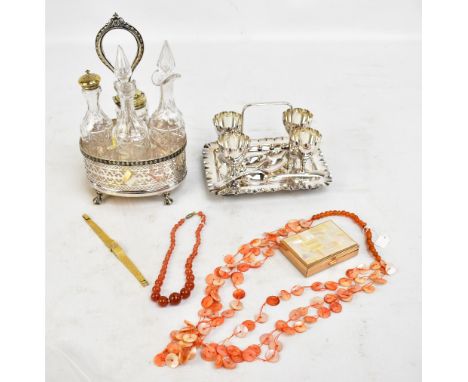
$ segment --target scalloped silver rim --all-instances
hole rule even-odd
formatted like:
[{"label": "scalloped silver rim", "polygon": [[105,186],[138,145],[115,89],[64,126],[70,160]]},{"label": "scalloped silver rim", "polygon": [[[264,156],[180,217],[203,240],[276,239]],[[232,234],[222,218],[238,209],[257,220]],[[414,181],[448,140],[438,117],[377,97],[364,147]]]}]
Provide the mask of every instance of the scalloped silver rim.
[{"label": "scalloped silver rim", "polygon": [[[332,178],[326,162],[323,156],[322,152],[319,147],[316,157],[324,167],[327,175],[320,181],[315,180],[311,183],[304,182],[299,185],[291,186],[291,184],[281,183],[277,183],[270,185],[266,184],[246,186],[241,187],[235,190],[230,188],[222,190],[215,189],[213,182],[215,169],[213,161],[208,157],[213,154],[214,149],[218,146],[217,142],[212,142],[204,145],[203,152],[203,161],[207,186],[209,191],[214,194],[223,196],[230,195],[253,194],[267,192],[287,191],[308,190],[316,189],[323,186],[327,186],[332,182]],[[252,139],[250,142],[252,147],[259,147],[258,151],[261,151],[261,146],[274,144],[283,146],[283,150],[288,148],[289,137],[277,137],[275,138],[270,138]]]}]

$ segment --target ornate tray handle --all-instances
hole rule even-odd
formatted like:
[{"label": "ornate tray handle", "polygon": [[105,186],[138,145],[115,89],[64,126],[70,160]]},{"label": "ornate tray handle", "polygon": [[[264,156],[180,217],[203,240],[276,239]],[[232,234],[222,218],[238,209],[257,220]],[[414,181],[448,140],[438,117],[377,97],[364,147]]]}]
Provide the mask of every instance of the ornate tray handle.
[{"label": "ornate tray handle", "polygon": [[115,12],[111,19],[101,28],[97,34],[95,42],[95,46],[97,54],[102,63],[107,67],[113,72],[114,68],[105,55],[103,49],[102,44],[104,36],[110,31],[116,29],[122,29],[127,31],[132,34],[136,41],[137,45],[137,52],[135,57],[131,66],[133,72],[141,60],[144,52],[144,44],[143,39],[141,35],[136,28],[129,24]]}]

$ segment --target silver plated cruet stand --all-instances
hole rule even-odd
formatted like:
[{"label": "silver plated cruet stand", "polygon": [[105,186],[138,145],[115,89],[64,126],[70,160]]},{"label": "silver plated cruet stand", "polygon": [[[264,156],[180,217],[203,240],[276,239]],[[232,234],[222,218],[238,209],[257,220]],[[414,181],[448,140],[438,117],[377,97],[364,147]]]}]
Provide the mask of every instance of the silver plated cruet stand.
[{"label": "silver plated cruet stand", "polygon": [[[172,96],[167,91],[172,89],[174,79],[181,76],[173,72],[175,64],[169,45],[165,41],[158,63],[156,72],[161,83],[161,101],[155,112],[148,119],[145,95],[137,87],[132,75],[143,56],[144,48],[143,39],[138,31],[116,14],[97,33],[95,44],[97,55],[107,68],[111,70],[115,77],[114,88],[117,94],[114,98],[117,108],[116,119],[109,119],[99,106],[100,76],[88,71],[79,80],[88,105],[88,110],[81,127],[80,149],[84,159],[87,177],[91,185],[96,190],[95,204],[101,204],[104,195],[127,197],[138,197],[162,195],[166,204],[173,203],[169,193],[176,188],[186,176],[185,148],[186,144],[185,125],[180,111],[176,108]],[[114,66],[112,65],[103,50],[103,40],[106,33],[116,29],[122,29],[132,34],[137,44],[137,52],[131,65],[122,48],[118,47]]]}]

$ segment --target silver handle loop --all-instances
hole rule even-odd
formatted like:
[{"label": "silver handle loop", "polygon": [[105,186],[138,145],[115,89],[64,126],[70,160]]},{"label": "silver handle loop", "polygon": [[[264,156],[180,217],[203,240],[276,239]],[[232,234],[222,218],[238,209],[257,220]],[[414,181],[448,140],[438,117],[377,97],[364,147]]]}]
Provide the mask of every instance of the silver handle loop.
[{"label": "silver handle loop", "polygon": [[270,102],[259,102],[249,103],[245,105],[244,106],[241,113],[242,117],[242,131],[243,131],[245,119],[244,118],[245,111],[250,107],[257,106],[273,106],[277,105],[282,106],[286,106],[290,109],[293,109],[293,107],[289,102],[283,101],[272,101]]},{"label": "silver handle loop", "polygon": [[137,45],[137,50],[136,55],[131,66],[133,72],[141,60],[144,52],[144,44],[143,39],[141,35],[136,28],[129,24],[115,12],[112,17],[99,31],[96,36],[95,44],[95,48],[98,56],[102,63],[107,67],[114,73],[114,67],[107,58],[104,53],[102,43],[105,35],[112,30],[118,29],[122,29],[127,31],[132,34],[136,41]]}]

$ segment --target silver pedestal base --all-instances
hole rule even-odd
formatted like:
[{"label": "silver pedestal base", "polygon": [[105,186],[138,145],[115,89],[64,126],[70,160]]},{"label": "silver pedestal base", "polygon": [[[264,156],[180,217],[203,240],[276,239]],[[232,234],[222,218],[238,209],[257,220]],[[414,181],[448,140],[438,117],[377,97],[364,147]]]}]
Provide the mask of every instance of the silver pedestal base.
[{"label": "silver pedestal base", "polygon": [[170,194],[184,179],[186,175],[185,145],[179,148],[178,150],[167,156],[150,160],[136,161],[116,161],[104,159],[89,155],[84,149],[81,141],[80,143],[81,151],[83,155],[87,177],[91,185],[96,191],[96,196],[93,200],[94,204],[98,205],[102,203],[104,195],[108,195],[122,197],[146,197],[160,195],[164,198],[164,204],[169,205],[173,203]]}]

